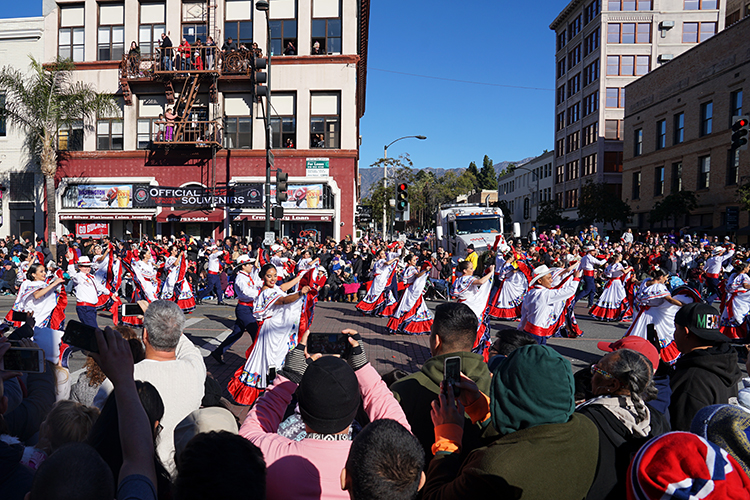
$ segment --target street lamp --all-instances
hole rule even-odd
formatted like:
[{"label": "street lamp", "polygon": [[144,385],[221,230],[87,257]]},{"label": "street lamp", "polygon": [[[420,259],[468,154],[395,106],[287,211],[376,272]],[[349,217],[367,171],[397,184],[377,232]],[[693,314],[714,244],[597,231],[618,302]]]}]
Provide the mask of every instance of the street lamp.
[{"label": "street lamp", "polygon": [[[424,140],[428,137],[421,135],[414,135],[412,136],[407,136],[401,137],[393,141],[384,147],[384,160],[388,158],[387,153],[390,146],[399,141],[404,139],[411,138],[415,138],[420,140]],[[386,205],[384,202],[383,211],[383,239],[385,240],[387,236],[386,233],[387,229],[386,214]],[[384,162],[384,174],[383,178],[384,184],[384,189],[387,190],[387,164],[388,163]]]},{"label": "street lamp", "polygon": [[266,100],[266,111],[265,115],[266,119],[266,171],[264,191],[265,193],[265,230],[264,241],[266,236],[271,230],[271,166],[272,133],[271,116],[271,55],[270,51],[271,39],[270,16],[270,6],[268,0],[257,0],[255,3],[256,10],[265,12],[267,28],[266,53],[267,59],[266,73],[267,77],[266,84],[267,91]]}]

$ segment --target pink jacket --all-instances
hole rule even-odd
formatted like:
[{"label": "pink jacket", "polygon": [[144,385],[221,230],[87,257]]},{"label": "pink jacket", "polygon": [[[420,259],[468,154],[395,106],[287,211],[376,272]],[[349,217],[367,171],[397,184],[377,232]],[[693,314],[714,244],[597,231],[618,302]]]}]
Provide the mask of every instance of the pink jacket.
[{"label": "pink jacket", "polygon": [[[277,376],[273,384],[257,402],[240,428],[240,434],[262,450],[267,467],[267,499],[337,499],[348,500],[348,493],[341,490],[340,475],[349,453],[351,441],[328,441],[305,439],[299,442],[280,436],[276,432],[297,385],[282,376]],[[402,409],[374,368],[369,363],[356,372],[364,407],[371,421],[386,418],[396,420],[410,430],[410,426]]]}]

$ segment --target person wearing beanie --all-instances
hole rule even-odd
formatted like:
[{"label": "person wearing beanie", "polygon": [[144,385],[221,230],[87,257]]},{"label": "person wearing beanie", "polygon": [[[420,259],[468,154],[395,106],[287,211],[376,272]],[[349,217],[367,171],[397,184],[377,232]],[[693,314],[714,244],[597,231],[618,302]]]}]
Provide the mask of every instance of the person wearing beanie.
[{"label": "person wearing beanie", "polygon": [[[284,365],[271,385],[250,411],[240,429],[240,434],[261,449],[267,465],[267,499],[349,499],[349,494],[341,489],[340,474],[345,467],[351,444],[349,429],[361,403],[371,422],[385,418],[393,419],[410,431],[410,426],[401,408],[377,372],[367,360],[361,338],[355,330],[343,330],[348,335],[351,348],[345,358],[315,354],[307,360],[306,347],[309,331],[305,332],[297,346],[288,353]],[[300,413],[307,435],[299,442],[277,434],[280,423],[296,391]]]},{"label": "person wearing beanie", "polygon": [[670,500],[691,499],[714,500],[750,500],[750,480],[733,457],[723,449],[699,436],[686,432],[671,432],[655,438],[645,444],[634,457],[628,470],[626,496],[627,500]]},{"label": "person wearing beanie", "polygon": [[729,398],[738,396],[738,383],[741,378],[737,352],[728,342],[728,338],[719,331],[720,314],[714,307],[703,303],[692,303],[682,307],[675,316],[674,342],[682,355],[675,364],[675,369],[670,378],[670,384],[673,392],[670,405],[671,425],[673,430],[689,431],[694,415],[703,407],[714,404],[728,404]]},{"label": "person wearing beanie", "polygon": [[[574,412],[574,383],[570,362],[548,346],[528,345],[516,349],[494,370],[489,397],[482,393],[470,379],[463,377],[457,385],[461,391],[457,404],[450,386],[444,387],[438,400],[433,403],[432,419],[435,425],[435,443],[432,449],[435,456],[429,466],[423,493],[423,499],[507,498],[579,500],[585,497],[596,474],[599,441],[597,428],[589,419]],[[487,446],[474,450],[462,461],[460,446],[465,412],[473,421],[485,427],[491,425],[500,437]]]},{"label": "person wearing beanie", "polygon": [[746,474],[750,477],[750,413],[737,406],[731,405],[710,405],[700,410],[695,416],[691,425],[690,432],[694,433],[727,451],[737,462]]}]

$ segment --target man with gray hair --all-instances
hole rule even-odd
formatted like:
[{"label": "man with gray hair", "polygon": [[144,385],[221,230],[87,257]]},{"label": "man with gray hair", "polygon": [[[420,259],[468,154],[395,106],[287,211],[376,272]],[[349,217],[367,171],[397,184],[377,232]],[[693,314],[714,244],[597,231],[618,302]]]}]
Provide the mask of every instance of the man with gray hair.
[{"label": "man with gray hair", "polygon": [[[206,368],[200,351],[183,333],[185,322],[184,314],[174,301],[157,300],[147,305],[144,317],[143,342],[145,346],[145,359],[134,366],[134,379],[150,383],[158,390],[164,405],[164,415],[160,422],[162,429],[156,441],[156,451],[162,462],[170,473],[174,473],[174,430],[178,423],[193,411],[199,408],[204,395],[206,374]],[[96,397],[95,404],[99,401],[103,391],[111,392],[112,384],[103,385]]]}]

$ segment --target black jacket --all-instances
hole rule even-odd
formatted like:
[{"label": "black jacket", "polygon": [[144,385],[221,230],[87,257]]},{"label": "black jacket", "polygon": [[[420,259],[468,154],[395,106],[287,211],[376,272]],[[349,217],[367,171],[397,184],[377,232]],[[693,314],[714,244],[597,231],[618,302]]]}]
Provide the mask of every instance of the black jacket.
[{"label": "black jacket", "polygon": [[738,393],[737,385],[742,376],[738,364],[738,355],[732,346],[728,343],[723,343],[707,349],[698,349],[686,354],[677,360],[670,382],[673,393],[670,406],[671,424],[673,430],[684,431],[689,431],[692,420],[697,411],[708,405],[719,404],[727,404],[730,397],[736,397]]}]

